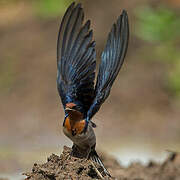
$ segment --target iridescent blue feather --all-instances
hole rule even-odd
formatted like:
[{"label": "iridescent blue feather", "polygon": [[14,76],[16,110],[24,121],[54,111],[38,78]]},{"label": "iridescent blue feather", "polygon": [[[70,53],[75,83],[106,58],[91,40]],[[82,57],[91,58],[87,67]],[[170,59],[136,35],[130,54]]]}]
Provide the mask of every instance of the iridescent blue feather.
[{"label": "iridescent blue feather", "polygon": [[57,48],[57,83],[58,91],[62,101],[64,108],[68,102],[73,102],[76,104],[80,105],[83,112],[86,113],[92,103],[94,96],[94,88],[95,68],[96,64],[95,57],[95,43],[92,39],[93,35],[92,30],[90,30],[90,22],[89,20],[83,25],[84,14],[80,4],[75,5],[75,3],[72,3],[66,12],[63,18],[61,23],[58,37]]},{"label": "iridescent blue feather", "polygon": [[115,24],[113,24],[111,31],[108,36],[106,46],[103,52],[101,57],[101,61],[95,89],[95,97],[93,102],[88,112],[87,117],[87,121],[89,121],[100,108],[101,106],[107,98],[109,96],[112,85],[118,74],[122,66],[127,51],[129,35],[129,30],[128,17],[126,11],[124,10],[120,16]]},{"label": "iridescent blue feather", "polygon": [[92,30],[90,30],[90,22],[89,20],[83,25],[84,14],[80,4],[75,5],[75,3],[72,3],[67,10],[63,18],[61,23],[58,37],[57,50],[57,83],[58,91],[62,101],[64,108],[68,102],[73,102],[76,104],[80,105],[85,117],[88,123],[95,114],[100,108],[109,95],[112,86],[119,72],[124,61],[128,45],[129,35],[129,31],[128,16],[125,10],[122,13],[115,24],[113,24],[111,31],[108,36],[106,46],[102,54],[101,59],[96,85],[94,90],[94,85],[96,62],[95,60],[96,56],[95,47],[95,43],[92,39],[93,35]]}]

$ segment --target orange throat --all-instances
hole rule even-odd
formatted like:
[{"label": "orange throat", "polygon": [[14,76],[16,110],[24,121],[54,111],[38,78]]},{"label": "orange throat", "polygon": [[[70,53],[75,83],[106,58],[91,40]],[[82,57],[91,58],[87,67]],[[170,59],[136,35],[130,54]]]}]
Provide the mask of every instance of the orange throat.
[{"label": "orange throat", "polygon": [[82,133],[83,129],[84,131],[85,124],[85,120],[83,120],[83,116],[82,113],[81,113],[77,111],[73,111],[69,113],[68,114],[68,115],[65,120],[64,125],[64,126],[67,130],[68,131],[71,133],[79,134]]}]

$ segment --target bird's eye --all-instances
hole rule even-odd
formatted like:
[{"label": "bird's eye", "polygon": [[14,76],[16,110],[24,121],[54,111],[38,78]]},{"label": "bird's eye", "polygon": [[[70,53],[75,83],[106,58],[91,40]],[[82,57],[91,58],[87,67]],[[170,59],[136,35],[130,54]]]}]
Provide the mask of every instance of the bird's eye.
[{"label": "bird's eye", "polygon": [[80,107],[78,106],[74,106],[71,108],[77,111],[80,111]]}]

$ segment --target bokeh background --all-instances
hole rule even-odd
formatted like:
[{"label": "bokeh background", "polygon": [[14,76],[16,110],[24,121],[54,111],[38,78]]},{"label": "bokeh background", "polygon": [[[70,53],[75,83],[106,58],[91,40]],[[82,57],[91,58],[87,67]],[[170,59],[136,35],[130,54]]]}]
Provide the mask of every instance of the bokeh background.
[{"label": "bokeh background", "polygon": [[[161,162],[165,157],[168,151],[180,151],[180,29],[180,0],[87,0],[81,0],[85,13],[85,19],[91,19],[92,24],[91,26],[94,30],[94,38],[97,42],[97,60],[99,63],[101,53],[105,45],[108,32],[122,10],[126,9],[129,15],[130,29],[130,38],[129,47],[125,62],[121,71],[113,86],[110,96],[94,119],[98,127],[96,128],[97,140],[97,147],[101,150],[113,155],[123,164],[126,165],[132,161],[138,161],[147,162],[150,158]],[[34,162],[41,163],[52,153],[60,154],[61,150],[64,145],[71,145],[71,142],[62,134],[62,124],[64,116],[63,109],[56,88],[56,45],[58,30],[62,16],[68,6],[73,1],[69,0],[0,0],[0,177],[9,177],[13,179],[22,179],[21,173],[30,170]]]}]

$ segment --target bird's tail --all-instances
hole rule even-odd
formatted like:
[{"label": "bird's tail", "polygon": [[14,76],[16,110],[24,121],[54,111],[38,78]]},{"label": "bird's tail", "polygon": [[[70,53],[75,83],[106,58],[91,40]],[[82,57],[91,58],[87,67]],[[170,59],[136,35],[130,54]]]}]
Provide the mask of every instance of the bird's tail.
[{"label": "bird's tail", "polygon": [[99,164],[103,169],[104,173],[110,177],[111,177],[110,173],[108,171],[105,167],[102,161],[95,150],[92,150],[89,157],[91,160]]}]

